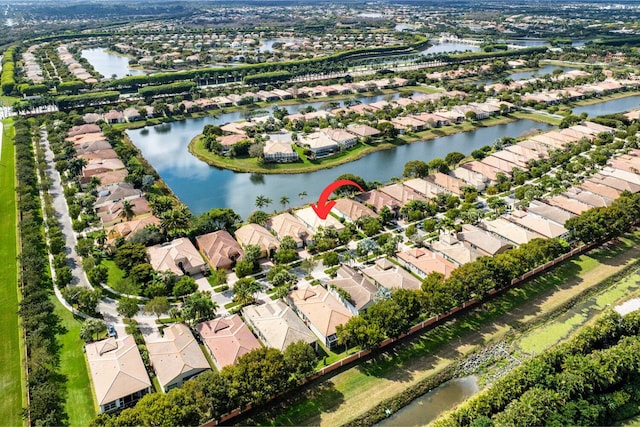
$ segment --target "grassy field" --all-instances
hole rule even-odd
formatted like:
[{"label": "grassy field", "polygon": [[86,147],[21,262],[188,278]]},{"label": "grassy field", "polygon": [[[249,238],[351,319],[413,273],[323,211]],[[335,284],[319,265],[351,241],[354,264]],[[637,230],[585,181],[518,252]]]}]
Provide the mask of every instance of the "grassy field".
[{"label": "grassy field", "polygon": [[328,379],[307,388],[276,416],[254,420],[262,424],[281,425],[340,425],[424,379],[438,373],[462,357],[508,335],[518,335],[517,331],[526,328],[573,298],[624,268],[640,255],[640,232],[636,232],[612,248],[594,251],[570,261],[539,279],[509,292],[502,297],[487,304],[482,308],[424,334],[407,344],[399,347],[368,362],[344,371]]},{"label": "grassy field", "polygon": [[87,426],[97,413],[93,395],[83,349],[84,342],[79,337],[81,321],[74,318],[72,314],[62,306],[56,298],[52,297],[56,313],[61,319],[61,323],[67,331],[64,335],[58,335],[62,348],[60,353],[61,357],[60,373],[66,376],[66,403],[65,407],[71,426]]},{"label": "grassy field", "polygon": [[26,393],[26,386],[22,364],[24,352],[24,345],[21,338],[21,328],[17,314],[19,298],[18,284],[16,213],[15,186],[15,161],[13,139],[14,132],[12,120],[3,120],[2,148],[0,155],[0,219],[0,258],[5,261],[0,264],[0,394],[0,419],[2,425],[19,425],[23,424],[21,413]]},{"label": "grassy field", "polygon": [[594,296],[576,305],[558,317],[526,333],[516,341],[517,348],[530,355],[538,354],[566,339],[580,328],[595,318],[608,307],[615,304],[640,289],[640,272],[636,272],[627,276],[610,287]]}]

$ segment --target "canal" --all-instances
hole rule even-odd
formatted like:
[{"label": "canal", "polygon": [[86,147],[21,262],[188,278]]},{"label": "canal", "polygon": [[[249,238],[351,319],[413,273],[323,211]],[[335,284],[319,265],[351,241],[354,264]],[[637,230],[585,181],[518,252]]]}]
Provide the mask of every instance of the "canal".
[{"label": "canal", "polygon": [[107,52],[105,48],[93,48],[89,49],[81,50],[81,56],[87,59],[87,60],[94,68],[96,70],[106,78],[109,79],[114,75],[118,78],[124,77],[127,75],[140,75],[145,73],[140,70],[134,70],[129,68],[129,58],[117,55]]},{"label": "canal", "polygon": [[378,427],[396,427],[423,426],[433,421],[442,413],[453,408],[467,399],[471,397],[479,391],[478,380],[475,375],[451,380],[445,383],[416,399],[410,404],[376,425]]},{"label": "canal", "polygon": [[[548,130],[552,126],[528,120],[522,120],[401,146],[393,149],[375,152],[359,160],[332,168],[303,174],[260,175],[235,172],[210,166],[190,154],[187,148],[191,139],[201,132],[205,124],[220,124],[240,119],[240,113],[233,113],[214,118],[210,117],[190,119],[158,126],[127,130],[127,134],[174,192],[196,215],[215,207],[230,207],[245,218],[255,208],[254,201],[259,194],[273,199],[273,203],[267,210],[280,209],[279,201],[282,196],[287,196],[292,206],[309,202],[316,199],[324,187],[342,174],[349,173],[359,175],[367,181],[387,182],[393,177],[401,176],[406,162],[417,159],[427,161],[437,157],[444,158],[450,151],[458,151],[467,154],[480,147],[493,144],[495,140],[503,136],[518,137],[533,129]],[[307,192],[308,198],[298,198],[301,192]]]},{"label": "canal", "polygon": [[640,106],[640,95],[636,95],[623,98],[615,99],[599,103],[573,108],[573,114],[579,115],[586,111],[589,117],[593,117],[603,115],[613,114],[639,108]]}]

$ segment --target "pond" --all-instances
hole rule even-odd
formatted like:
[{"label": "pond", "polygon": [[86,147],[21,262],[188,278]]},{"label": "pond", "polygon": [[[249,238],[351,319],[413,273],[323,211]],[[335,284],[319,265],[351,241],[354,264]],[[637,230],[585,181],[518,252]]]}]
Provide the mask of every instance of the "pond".
[{"label": "pond", "polygon": [[87,59],[92,66],[101,74],[106,78],[111,78],[115,74],[117,79],[129,75],[138,75],[145,74],[144,71],[129,69],[129,58],[111,53],[107,52],[105,48],[92,48],[83,50],[82,49],[81,56]]},{"label": "pond", "polygon": [[376,425],[377,427],[414,426],[423,426],[433,421],[441,414],[446,411],[451,409],[477,393],[479,389],[477,377],[473,376],[454,379],[447,382],[418,398],[410,404]]},{"label": "pond", "polygon": [[[406,162],[417,159],[427,162],[436,157],[444,158],[450,151],[458,151],[467,154],[480,147],[493,144],[497,138],[504,136],[516,137],[535,128],[548,131],[552,126],[528,120],[523,120],[405,145],[392,149],[373,153],[356,161],[332,168],[309,173],[262,175],[235,172],[210,166],[190,154],[187,148],[191,139],[201,132],[205,124],[221,124],[240,119],[240,112],[215,117],[195,118],[163,125],[138,129],[127,130],[127,134],[172,190],[196,215],[216,207],[230,207],[244,217],[255,209],[254,202],[258,195],[269,197],[275,202],[267,209],[282,209],[278,202],[282,196],[288,197],[292,207],[316,200],[323,188],[342,174],[351,173],[361,176],[367,181],[387,182],[393,177],[401,176]],[[298,197],[303,192],[308,193],[307,197]]]},{"label": "pond", "polygon": [[432,54],[453,52],[476,51],[480,51],[480,47],[476,45],[454,42],[446,42],[442,43],[438,43],[431,46],[427,49],[419,53],[425,55]]},{"label": "pond", "polygon": [[299,40],[289,39],[268,39],[262,41],[260,47],[257,49],[261,52],[264,52],[273,51],[273,45],[276,43],[282,43],[284,44],[289,43],[296,42]]},{"label": "pond", "polygon": [[602,115],[612,114],[636,109],[640,107],[640,95],[633,96],[606,101],[601,103],[573,108],[573,114],[579,115],[585,112],[591,117]]},{"label": "pond", "polygon": [[[570,71],[576,68],[571,67],[550,65],[546,65],[538,69],[525,71],[515,71],[509,74],[505,77],[515,81],[520,80],[524,80],[529,79],[535,77],[541,77],[547,74],[551,74],[555,69],[560,69],[564,72]],[[482,79],[474,81],[477,83],[486,85],[491,84],[502,81],[505,78],[491,78],[487,79]]]}]

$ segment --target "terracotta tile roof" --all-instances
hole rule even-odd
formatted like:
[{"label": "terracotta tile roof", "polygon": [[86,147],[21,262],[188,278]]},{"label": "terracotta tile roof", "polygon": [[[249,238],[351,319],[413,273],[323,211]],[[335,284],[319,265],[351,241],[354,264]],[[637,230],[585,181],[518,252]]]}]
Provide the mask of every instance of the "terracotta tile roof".
[{"label": "terracotta tile roof", "polygon": [[333,209],[337,210],[340,213],[345,217],[351,221],[354,222],[363,217],[367,216],[375,218],[378,215],[375,212],[364,205],[354,200],[346,198],[336,199],[336,203]]},{"label": "terracotta tile roof", "polygon": [[291,302],[314,326],[318,332],[322,334],[320,338],[324,339],[336,333],[336,326],[345,324],[353,315],[337,298],[320,285],[314,286],[299,285],[299,288],[290,292],[287,297]]},{"label": "terracotta tile roof", "polygon": [[438,272],[443,274],[446,278],[450,276],[451,272],[457,268],[457,266],[442,256],[424,248],[416,248],[405,251],[396,253],[396,257],[408,265],[409,267],[412,266],[425,276],[432,272]]},{"label": "terracotta tile roof", "polygon": [[129,395],[149,388],[151,383],[135,341],[132,336],[126,336],[118,340],[112,338],[88,344],[85,347],[90,373],[98,404],[103,405]]},{"label": "terracotta tile roof", "polygon": [[242,320],[239,315],[236,314],[231,316],[219,318],[198,324],[196,329],[213,357],[218,369],[237,363],[237,359],[253,350],[261,348],[260,343],[252,333],[248,327]]},{"label": "terracotta tile roof", "polygon": [[231,269],[234,262],[240,260],[244,254],[242,248],[234,238],[225,230],[221,230],[214,232],[196,237],[196,244],[203,253],[213,268]]},{"label": "terracotta tile roof", "polygon": [[179,238],[170,242],[156,245],[147,248],[150,263],[156,271],[171,271],[180,276],[184,274],[178,265],[183,264],[184,270],[188,271],[198,269],[206,269],[206,263],[202,258],[198,251],[188,238]]},{"label": "terracotta tile roof", "polygon": [[290,236],[297,242],[302,243],[303,241],[307,241],[311,239],[313,235],[311,231],[307,228],[301,220],[289,213],[284,213],[271,217],[266,224],[267,228],[274,231],[281,240],[285,236]]},{"label": "terracotta tile roof", "polygon": [[313,334],[300,318],[294,313],[295,312],[280,299],[269,303],[261,305],[251,305],[243,308],[242,312],[244,317],[247,321],[257,332],[267,346],[284,351],[290,344],[301,341],[311,344],[317,341],[317,337]]},{"label": "terracotta tile roof", "polygon": [[242,246],[252,245],[256,245],[260,247],[264,256],[268,255],[270,251],[279,249],[280,243],[277,238],[270,233],[267,229],[257,224],[248,224],[235,231],[235,237]]}]

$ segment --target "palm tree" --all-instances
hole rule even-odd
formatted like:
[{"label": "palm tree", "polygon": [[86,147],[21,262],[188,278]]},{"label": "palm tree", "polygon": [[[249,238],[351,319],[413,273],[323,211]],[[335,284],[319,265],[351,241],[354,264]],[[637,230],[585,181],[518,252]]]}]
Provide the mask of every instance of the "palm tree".
[{"label": "palm tree", "polygon": [[191,217],[189,210],[183,205],[180,206],[165,212],[161,216],[161,227],[165,233],[174,232],[187,229],[190,225]]},{"label": "palm tree", "polygon": [[289,203],[290,201],[288,196],[284,195],[280,198],[280,204],[282,205],[283,209],[284,210]]},{"label": "palm tree", "polygon": [[263,208],[266,204],[267,197],[266,197],[263,195],[259,195],[256,197],[255,204],[258,209],[259,209]]},{"label": "palm tree", "polygon": [[300,200],[302,200],[307,196],[307,192],[305,191],[301,191],[303,192],[298,193],[298,197],[299,195]]},{"label": "palm tree", "polygon": [[135,214],[133,210],[133,206],[129,200],[124,200],[122,203],[122,209],[120,213],[121,218],[122,216],[126,221],[130,221],[135,215]]},{"label": "palm tree", "polygon": [[264,206],[267,207],[274,202],[273,201],[271,198],[267,197],[265,197],[264,200]]}]

